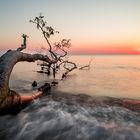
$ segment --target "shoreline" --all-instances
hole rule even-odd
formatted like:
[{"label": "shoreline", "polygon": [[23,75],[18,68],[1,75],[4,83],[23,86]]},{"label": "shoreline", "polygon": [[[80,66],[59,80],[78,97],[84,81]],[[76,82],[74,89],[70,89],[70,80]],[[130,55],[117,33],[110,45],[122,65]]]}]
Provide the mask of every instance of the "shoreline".
[{"label": "shoreline", "polygon": [[90,107],[99,106],[113,106],[122,107],[130,110],[136,112],[140,113],[140,100],[136,99],[119,98],[113,97],[101,96],[103,97],[99,96],[92,96],[85,94],[78,94],[64,93],[61,92],[57,93],[50,93],[52,94],[46,97],[47,101],[52,101],[50,100],[66,103],[68,105],[74,105],[79,104],[81,106],[86,106]]}]

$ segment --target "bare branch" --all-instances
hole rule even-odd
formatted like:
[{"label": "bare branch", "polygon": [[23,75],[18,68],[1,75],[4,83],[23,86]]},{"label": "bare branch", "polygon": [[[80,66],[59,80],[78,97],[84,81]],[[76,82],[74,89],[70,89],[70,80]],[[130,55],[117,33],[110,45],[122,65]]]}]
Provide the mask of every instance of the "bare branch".
[{"label": "bare branch", "polygon": [[82,70],[86,68],[90,69],[91,61],[92,63],[93,58],[91,58],[88,65],[83,66],[78,69],[81,70]]},{"label": "bare branch", "polygon": [[[63,66],[66,70],[66,72],[62,74],[62,81],[65,77],[66,79],[66,75],[67,76],[69,72],[74,71],[72,70],[77,69],[77,67],[75,63],[69,61],[65,61],[62,63],[61,64],[65,63],[64,64],[64,66]],[[71,67],[67,67],[68,63],[69,64],[73,65]]]},{"label": "bare branch", "polygon": [[21,50],[26,49],[26,41],[28,37],[26,34],[24,34],[22,35],[23,39],[23,44],[20,45],[22,46],[18,48],[17,51],[23,51]]},{"label": "bare branch", "polygon": [[[37,27],[37,29],[41,29],[43,35],[49,47],[49,50],[48,51],[52,60],[54,60],[56,63],[51,64],[40,67],[42,68],[42,72],[46,73],[46,69],[49,74],[51,70],[54,78],[55,80],[56,73],[59,68],[63,63],[65,65],[63,66],[65,69],[66,70],[65,75],[66,75],[71,71],[76,68],[77,68],[76,64],[72,62],[66,61],[64,59],[67,55],[68,54],[66,50],[68,48],[71,46],[70,39],[63,39],[59,42],[53,44],[55,45],[51,45],[50,40],[49,42],[50,37],[56,33],[60,33],[59,32],[54,30],[51,26],[48,26],[46,21],[44,19],[44,15],[43,17],[40,13],[40,16],[37,17],[36,16],[34,20],[30,20],[30,22],[34,23]],[[67,65],[69,64],[73,65],[69,68],[65,67]]]},{"label": "bare branch", "polygon": [[45,17],[40,15],[39,17],[35,17],[35,18],[36,19],[32,20],[29,21],[35,24],[36,24],[38,29],[41,29],[42,32],[44,37],[47,42],[47,43],[49,46],[49,51],[51,54],[53,59],[57,60],[57,56],[56,55],[52,50],[52,46],[49,40],[50,36],[53,35],[55,34],[53,33],[60,33],[58,31],[54,31],[54,29],[50,26],[45,25],[47,24],[46,20],[45,22],[43,18]]}]

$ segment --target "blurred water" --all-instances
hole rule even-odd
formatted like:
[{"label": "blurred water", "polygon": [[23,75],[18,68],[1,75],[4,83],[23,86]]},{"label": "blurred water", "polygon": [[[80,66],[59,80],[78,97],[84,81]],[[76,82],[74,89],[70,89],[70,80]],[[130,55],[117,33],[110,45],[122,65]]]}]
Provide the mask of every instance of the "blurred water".
[{"label": "blurred water", "polygon": [[[139,64],[140,56],[71,56],[70,59],[77,63],[78,67],[85,65],[89,62],[90,58],[94,58],[91,66],[90,70],[76,70],[71,73],[64,81],[60,81],[58,86],[54,87],[52,90],[52,95],[40,98],[36,100],[23,110],[16,116],[11,116],[9,115],[0,117],[0,138],[2,140],[27,140],[25,139],[34,140],[96,140],[140,140],[140,111],[133,111],[129,109],[124,107],[111,104],[106,104],[103,100],[104,96],[112,97],[131,98],[140,98],[140,93],[139,95],[140,88],[139,84],[140,80],[140,68]],[[10,83],[10,87],[15,90],[23,94],[34,91],[30,84],[35,80],[37,81],[39,85],[43,84],[46,81],[51,81],[52,77],[47,78],[47,75],[37,73],[34,71],[40,68],[34,63],[29,64],[25,62],[23,63],[19,63],[15,66],[11,76]],[[62,72],[58,73],[57,80],[61,79]]]},{"label": "blurred water", "polygon": [[68,105],[61,101],[59,102],[51,100],[47,101],[41,99],[36,101],[30,105],[20,113],[16,116],[5,116],[0,118],[0,123],[2,124],[0,127],[0,139],[7,140],[24,140],[28,139],[33,140],[73,140],[71,139],[78,140],[134,140],[140,140],[140,113],[136,113],[129,110],[121,107],[105,106],[99,106],[97,105],[93,107],[82,106],[77,103],[76,105]]},{"label": "blurred water", "polygon": [[62,85],[67,84],[67,87],[69,87],[69,89],[64,86],[65,87],[65,91],[72,90],[73,92],[76,91],[79,93],[81,92],[92,95],[105,96],[117,97],[132,98],[140,98],[140,93],[139,95],[140,88],[140,84],[139,86],[140,80],[140,63],[139,65],[140,60],[140,56],[128,55],[110,55],[112,56],[106,55],[104,56],[102,55],[98,56],[77,56],[73,57],[73,61],[74,60],[81,66],[86,64],[92,57],[94,58],[89,71],[88,70],[82,71],[77,71],[76,76],[73,75],[74,81],[71,77],[70,80]]},{"label": "blurred water", "polygon": [[[93,60],[91,64],[90,70],[75,70],[69,74],[69,75],[66,80],[62,81],[60,81],[57,90],[58,91],[70,93],[77,94],[81,93],[86,94],[93,96],[95,95],[98,96],[107,96],[116,97],[131,98],[140,99],[140,93],[139,95],[140,88],[140,84],[139,86],[140,80],[140,56],[136,55],[99,55],[91,56],[87,55],[83,56],[78,55],[80,56],[72,56],[71,55],[70,60],[75,62],[78,66],[78,67],[83,66],[88,64],[90,59],[93,58]],[[33,80],[37,80],[39,83],[43,81],[48,81],[53,78],[51,77],[48,79],[47,75],[40,74],[33,71],[39,69],[39,67],[37,67],[36,63],[34,63],[30,64],[25,62],[23,63],[19,63],[16,65],[12,74],[10,84],[11,88],[20,90],[20,88],[22,93],[24,87],[24,90],[31,90],[31,84]],[[58,74],[57,79],[61,80],[61,75],[63,71]]]}]

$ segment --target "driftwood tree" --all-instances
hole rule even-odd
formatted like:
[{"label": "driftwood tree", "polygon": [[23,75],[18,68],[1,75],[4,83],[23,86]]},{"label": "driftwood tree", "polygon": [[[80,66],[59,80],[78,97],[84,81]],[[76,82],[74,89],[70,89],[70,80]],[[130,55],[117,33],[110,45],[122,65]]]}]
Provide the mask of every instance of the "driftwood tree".
[{"label": "driftwood tree", "polygon": [[[54,43],[54,45],[51,45],[49,41],[50,36],[54,34],[55,33],[60,33],[57,31],[53,31],[55,30],[51,27],[46,25],[48,24],[43,20],[44,17],[40,15],[40,16],[35,18],[36,19],[32,20],[29,21],[35,24],[36,24],[38,29],[41,29],[42,32],[44,37],[46,40],[49,48],[48,53],[49,51],[49,55],[38,54],[33,54],[23,53],[22,50],[26,49],[26,45],[27,35],[24,34],[22,35],[23,39],[23,44],[16,50],[8,50],[5,54],[0,57],[0,105],[8,96],[13,95],[11,94],[16,92],[14,91],[12,91],[9,87],[9,79],[13,68],[15,64],[22,61],[33,62],[37,60],[40,60],[44,62],[44,65],[50,74],[51,70],[53,74],[54,79],[55,77],[56,72],[63,64],[63,66],[66,70],[62,77],[63,78],[71,71],[76,68],[77,68],[75,63],[67,61],[64,58],[67,54],[66,48],[69,48],[70,46],[70,40],[63,39],[61,42]],[[71,64],[71,67],[67,67],[67,64]],[[57,53],[60,52],[62,53]]]},{"label": "driftwood tree", "polygon": [[[76,64],[72,62],[69,61],[66,56],[68,55],[67,49],[69,49],[71,45],[70,40],[71,39],[63,39],[59,42],[56,42],[52,44],[50,42],[50,37],[55,34],[59,34],[59,32],[54,30],[50,25],[49,27],[47,23],[44,19],[44,16],[40,15],[33,20],[30,20],[30,22],[36,25],[37,29],[40,29],[47,43],[47,47],[42,48],[47,52],[45,55],[40,53],[32,54],[27,53],[23,53],[22,50],[26,49],[26,41],[28,37],[28,36],[24,34],[22,35],[23,39],[23,44],[16,50],[8,50],[5,54],[0,57],[0,115],[4,113],[6,109],[9,109],[10,114],[13,113],[13,108],[10,106],[14,106],[15,109],[17,105],[25,103],[37,98],[45,93],[50,89],[50,84],[46,83],[38,89],[38,91],[35,96],[34,94],[27,97],[23,96],[25,95],[22,96],[9,88],[9,79],[13,68],[15,64],[22,61],[33,62],[37,60],[43,61],[40,65],[42,69],[41,73],[42,71],[44,74],[44,70],[48,75],[52,74],[53,76],[53,80],[52,84],[54,84],[54,85],[58,83],[55,79],[57,71],[60,70],[61,66],[65,70],[62,76],[61,80],[67,77],[68,73],[72,71],[77,68]],[[16,112],[20,111],[19,110],[19,107]],[[88,66],[84,66],[82,69]],[[90,62],[89,65],[90,67]]]}]

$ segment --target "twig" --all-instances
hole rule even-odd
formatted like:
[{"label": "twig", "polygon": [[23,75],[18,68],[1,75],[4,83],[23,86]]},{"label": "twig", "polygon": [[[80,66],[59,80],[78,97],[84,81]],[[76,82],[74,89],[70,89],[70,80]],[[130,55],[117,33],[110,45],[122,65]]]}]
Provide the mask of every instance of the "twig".
[{"label": "twig", "polygon": [[21,51],[25,49],[26,49],[26,41],[28,37],[26,34],[24,34],[22,35],[23,39],[23,44],[21,44],[21,47],[17,48],[17,51]]},{"label": "twig", "polygon": [[78,69],[81,70],[82,70],[86,68],[90,69],[91,61],[92,63],[93,58],[91,58],[88,65],[83,66]]}]

